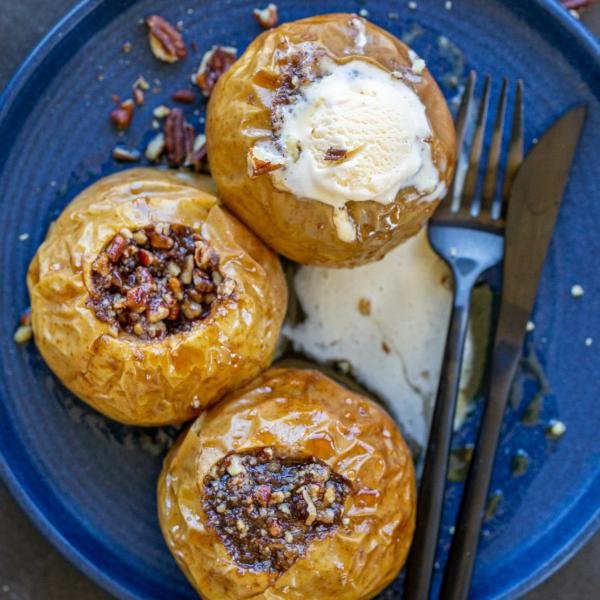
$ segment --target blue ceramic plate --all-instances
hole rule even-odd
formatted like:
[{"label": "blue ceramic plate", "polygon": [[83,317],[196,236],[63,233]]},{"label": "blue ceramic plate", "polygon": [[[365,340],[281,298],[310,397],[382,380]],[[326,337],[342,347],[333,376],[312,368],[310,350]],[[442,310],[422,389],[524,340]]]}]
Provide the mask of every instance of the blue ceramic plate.
[{"label": "blue ceramic plate", "polygon": [[[117,137],[107,118],[113,93],[126,97],[138,75],[143,74],[157,90],[147,93],[147,105],[136,112],[133,126],[120,138],[124,144],[143,148],[151,135],[152,107],[169,100],[170,92],[185,85],[204,51],[216,43],[244,48],[260,31],[251,14],[255,1],[90,0],[81,4],[54,29],[31,56],[5,92],[0,105],[0,145],[2,325],[0,400],[0,469],[11,490],[39,527],[68,558],[118,598],[179,599],[195,597],[163,543],[156,518],[155,484],[164,451],[177,431],[135,429],[108,421],[72,397],[49,372],[33,345],[17,346],[11,339],[21,310],[29,305],[24,278],[28,263],[51,222],[74,195],[101,176],[123,168],[110,157]],[[516,386],[519,393],[507,417],[493,487],[503,491],[503,500],[485,528],[473,584],[473,598],[506,598],[518,596],[557,568],[596,530],[599,522],[600,460],[597,412],[600,355],[600,278],[598,274],[600,204],[598,200],[600,117],[600,50],[593,38],[552,0],[455,0],[449,10],[443,0],[418,0],[416,10],[403,1],[278,0],[282,20],[290,20],[320,12],[368,10],[371,20],[410,42],[439,79],[448,98],[453,102],[469,68],[494,75],[497,95],[500,76],[526,80],[526,131],[528,146],[565,109],[584,101],[589,107],[587,123],[545,271],[534,318],[537,327],[528,341],[531,357]],[[149,13],[163,14],[173,22],[183,20],[186,39],[199,45],[186,60],[173,66],[159,64],[149,53],[142,18]],[[443,561],[460,486],[454,483],[448,491],[445,533],[438,560]],[[528,451],[531,466],[522,477],[511,476],[510,464],[518,448]],[[566,422],[567,432],[559,442],[547,439],[543,427],[553,417]],[[536,425],[524,425],[522,418],[536,394],[543,399]],[[574,299],[570,292],[572,284],[582,284],[586,295]],[[190,107],[190,118],[197,124],[204,106]],[[463,439],[471,438],[475,417],[460,432]],[[399,581],[384,596],[398,597]],[[125,41],[133,44],[130,54],[121,51]]]}]

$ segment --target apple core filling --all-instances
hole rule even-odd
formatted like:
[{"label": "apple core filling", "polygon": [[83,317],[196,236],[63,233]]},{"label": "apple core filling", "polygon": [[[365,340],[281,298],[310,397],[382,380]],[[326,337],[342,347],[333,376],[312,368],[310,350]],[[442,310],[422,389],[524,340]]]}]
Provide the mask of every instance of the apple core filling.
[{"label": "apple core filling", "polygon": [[313,457],[291,458],[278,455],[273,448],[267,447],[247,452],[229,454],[214,465],[204,481],[205,496],[204,507],[210,523],[235,561],[241,566],[255,570],[282,573],[304,554],[312,541],[332,533],[344,520],[344,503],[351,490],[350,484],[327,465]]},{"label": "apple core filling", "polygon": [[93,262],[91,268],[91,290],[87,304],[99,320],[109,323],[121,331],[134,335],[143,340],[161,339],[170,334],[187,331],[210,314],[214,304],[225,297],[231,297],[235,289],[235,282],[221,273],[219,255],[201,235],[189,227],[178,224],[160,223],[131,231],[126,228],[112,238]]}]

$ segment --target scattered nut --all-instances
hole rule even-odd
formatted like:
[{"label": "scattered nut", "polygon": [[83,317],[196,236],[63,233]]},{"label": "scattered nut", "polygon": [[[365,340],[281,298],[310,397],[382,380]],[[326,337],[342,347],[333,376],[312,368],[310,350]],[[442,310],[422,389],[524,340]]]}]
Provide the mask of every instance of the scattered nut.
[{"label": "scattered nut", "polygon": [[138,106],[144,104],[145,98],[144,92],[141,89],[137,87],[133,89],[133,97],[135,102]]},{"label": "scattered nut", "polygon": [[128,41],[124,43],[121,49],[123,53],[130,53],[133,48],[133,46],[131,42]]},{"label": "scattered nut", "polygon": [[172,63],[184,58],[188,54],[181,33],[162,17],[158,15],[152,15],[146,18],[145,22],[148,29],[148,35],[150,47],[155,57],[165,62]]},{"label": "scattered nut", "polygon": [[17,328],[14,334],[14,341],[19,344],[24,344],[31,340],[33,336],[33,331],[31,325],[22,325]]},{"label": "scattered nut", "polygon": [[160,105],[154,109],[153,112],[154,117],[158,119],[162,119],[166,117],[170,114],[171,110],[170,108],[164,105]]},{"label": "scattered nut", "polygon": [[133,118],[134,104],[133,100],[129,99],[123,102],[110,113],[110,119],[117,128],[124,129],[129,127]]},{"label": "scattered nut", "polygon": [[185,89],[181,89],[174,92],[171,96],[172,100],[176,102],[187,104],[193,104],[196,98],[195,93],[191,90]]},{"label": "scattered nut", "polygon": [[115,160],[122,162],[138,162],[140,159],[140,152],[135,149],[131,149],[121,146],[116,146],[112,151],[112,155]]},{"label": "scattered nut", "polygon": [[262,9],[255,8],[253,11],[253,14],[259,25],[265,29],[268,29],[277,26],[278,22],[278,9],[276,4],[270,3],[266,8]]},{"label": "scattered nut", "polygon": [[132,87],[135,88],[133,89],[138,88],[144,91],[148,91],[150,89],[150,85],[147,81],[143,76],[139,76],[137,80],[134,83]]},{"label": "scattered nut", "polygon": [[255,145],[248,150],[247,161],[248,174],[251,178],[255,178],[263,174],[282,168],[285,164],[283,158],[270,151],[263,146]]},{"label": "scattered nut", "polygon": [[237,58],[237,49],[232,47],[213,46],[211,50],[205,53],[203,57],[197,72],[194,76],[193,80],[202,91],[205,97],[209,97],[220,76],[227,71]]},{"label": "scattered nut", "polygon": [[146,158],[151,162],[155,162],[159,160],[164,150],[165,146],[165,135],[161,132],[152,138],[147,147],[145,153]]},{"label": "scattered nut", "polygon": [[195,135],[194,128],[186,121],[182,110],[178,108],[173,108],[165,121],[164,130],[166,155],[169,163],[173,166],[181,166],[192,152]]}]

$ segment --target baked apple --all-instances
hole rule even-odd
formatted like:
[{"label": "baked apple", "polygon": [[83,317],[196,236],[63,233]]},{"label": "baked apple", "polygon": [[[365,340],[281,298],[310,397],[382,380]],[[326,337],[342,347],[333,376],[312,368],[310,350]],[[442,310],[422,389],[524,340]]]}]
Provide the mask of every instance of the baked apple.
[{"label": "baked apple", "polygon": [[152,426],[186,421],[230,391],[252,379],[271,362],[287,302],[287,290],[278,257],[249,230],[218,205],[217,199],[206,191],[206,179],[154,169],[134,169],[109,176],[92,185],[71,202],[51,228],[29,267],[28,285],[31,298],[33,335],[41,354],[59,379],[75,394],[107,416],[126,423]]},{"label": "baked apple", "polygon": [[373,597],[393,580],[404,563],[413,534],[415,515],[415,480],[411,456],[394,422],[383,409],[365,397],[347,390],[316,370],[272,369],[201,415],[180,438],[167,457],[158,483],[158,502],[161,527],[169,548],[194,587],[204,599],[277,598],[354,600]]},{"label": "baked apple", "polygon": [[299,263],[350,267],[381,258],[386,252],[419,231],[448,189],[455,166],[455,130],[445,100],[422,59],[390,33],[353,14],[329,14],[288,23],[261,34],[219,80],[209,101],[206,127],[209,162],[220,195],[227,206],[278,252]]}]

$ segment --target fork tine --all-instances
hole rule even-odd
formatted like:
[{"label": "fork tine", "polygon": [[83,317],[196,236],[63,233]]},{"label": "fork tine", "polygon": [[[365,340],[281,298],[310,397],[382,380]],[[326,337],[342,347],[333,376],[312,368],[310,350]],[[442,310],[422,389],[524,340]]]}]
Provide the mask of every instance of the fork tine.
[{"label": "fork tine", "polygon": [[480,215],[486,212],[492,213],[492,208],[497,186],[497,178],[500,155],[501,150],[505,116],[507,95],[507,79],[503,78],[501,93],[496,114],[491,144],[488,159],[482,194]]},{"label": "fork tine", "polygon": [[514,178],[519,167],[523,161],[524,153],[524,135],[523,112],[523,81],[518,79],[516,88],[514,112],[505,173],[502,195],[502,217],[504,216],[512,185]]},{"label": "fork tine", "polygon": [[[457,163],[459,163],[467,127],[469,114],[473,103],[473,93],[476,80],[476,71],[470,71],[461,100],[455,121],[455,125],[457,141]],[[457,187],[462,184],[457,176],[458,170],[458,165],[450,187],[438,210],[451,210],[454,197],[461,192]]]},{"label": "fork tine", "polygon": [[477,182],[478,172],[482,150],[489,102],[491,78],[490,76],[486,76],[484,84],[484,90],[478,113],[469,162],[469,167],[465,179],[464,187],[461,196],[461,202],[465,207],[467,202],[471,203],[474,199]]}]

